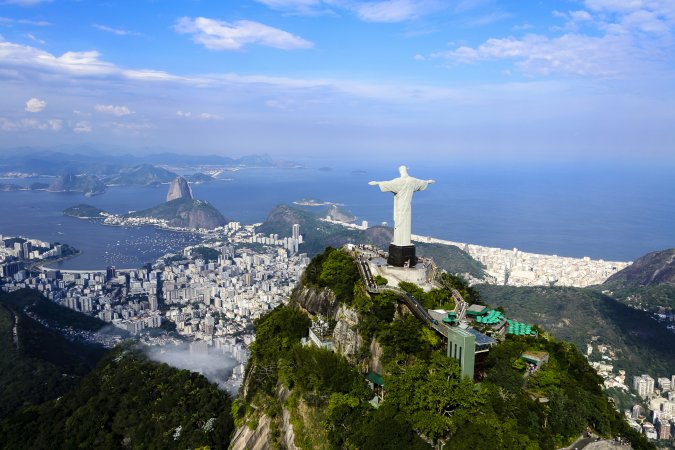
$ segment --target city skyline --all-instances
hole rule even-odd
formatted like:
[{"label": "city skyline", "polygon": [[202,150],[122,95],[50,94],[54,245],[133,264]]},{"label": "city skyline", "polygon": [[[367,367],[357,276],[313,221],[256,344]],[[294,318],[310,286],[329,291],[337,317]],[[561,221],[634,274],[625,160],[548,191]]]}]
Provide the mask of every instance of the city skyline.
[{"label": "city skyline", "polygon": [[117,2],[113,4],[68,1],[8,0],[0,3],[0,94],[0,131],[3,147],[99,144],[126,149],[162,148],[189,153],[245,154],[258,151],[288,158],[339,153],[354,157],[367,151],[371,159],[405,155],[411,150],[426,149],[419,159],[616,160],[632,161],[641,158],[673,163],[673,131],[675,6],[665,0],[596,0],[547,2],[399,0],[360,2],[341,0],[239,0],[221,6],[204,2]]}]

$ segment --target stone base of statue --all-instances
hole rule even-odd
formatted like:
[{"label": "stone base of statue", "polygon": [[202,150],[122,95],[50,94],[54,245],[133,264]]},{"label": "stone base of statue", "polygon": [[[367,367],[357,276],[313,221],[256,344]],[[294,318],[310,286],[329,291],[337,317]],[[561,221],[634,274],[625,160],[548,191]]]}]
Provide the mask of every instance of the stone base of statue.
[{"label": "stone base of statue", "polygon": [[415,252],[415,245],[401,246],[390,243],[387,264],[396,267],[414,267],[417,263],[417,258]]}]

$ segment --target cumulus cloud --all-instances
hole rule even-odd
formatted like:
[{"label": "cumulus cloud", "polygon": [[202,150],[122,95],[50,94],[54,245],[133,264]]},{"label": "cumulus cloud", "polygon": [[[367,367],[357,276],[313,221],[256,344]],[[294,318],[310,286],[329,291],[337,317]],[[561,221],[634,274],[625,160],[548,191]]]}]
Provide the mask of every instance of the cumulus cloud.
[{"label": "cumulus cloud", "polygon": [[[521,38],[510,37],[489,39],[476,47],[464,46],[452,50],[434,53],[432,57],[448,59],[456,63],[472,63],[483,61],[512,60],[525,75],[540,75],[563,74],[583,76],[616,77],[632,73],[647,72],[672,61],[673,47],[673,30],[675,26],[675,4],[666,0],[585,0],[586,9],[566,12],[553,11],[554,16],[566,20],[565,26],[555,29],[565,33],[559,36],[548,36],[541,34],[531,34]],[[590,28],[587,33],[578,32],[582,26]]]},{"label": "cumulus cloud", "polygon": [[31,98],[26,102],[25,111],[29,112],[34,113],[40,112],[44,110],[47,104],[46,101],[40,100],[36,98]]},{"label": "cumulus cloud", "polygon": [[192,113],[190,112],[189,112],[178,110],[176,113],[177,116],[182,117],[191,117]]},{"label": "cumulus cloud", "polygon": [[238,50],[249,44],[259,45],[286,50],[304,49],[313,47],[313,43],[283,30],[265,25],[254,21],[242,20],[231,23],[203,17],[192,18],[182,17],[176,22],[175,29],[178,33],[193,35],[193,40],[211,50]]},{"label": "cumulus cloud", "polygon": [[125,116],[130,115],[136,112],[132,111],[126,106],[106,105],[98,104],[95,106],[95,110],[102,113],[111,114],[117,116]]}]

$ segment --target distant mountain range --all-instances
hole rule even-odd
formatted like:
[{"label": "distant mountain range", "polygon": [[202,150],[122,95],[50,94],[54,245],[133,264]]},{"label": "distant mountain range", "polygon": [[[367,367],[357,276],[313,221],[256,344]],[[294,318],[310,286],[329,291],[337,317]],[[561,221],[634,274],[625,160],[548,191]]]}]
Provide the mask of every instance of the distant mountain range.
[{"label": "distant mountain range", "polygon": [[175,173],[163,168],[154,166],[149,164],[143,164],[122,169],[115,175],[104,178],[106,185],[155,185],[170,182],[178,176]]},{"label": "distant mountain range", "polygon": [[[296,168],[302,166],[294,162],[273,160],[269,155],[249,155],[237,158],[217,155],[190,155],[165,152],[161,153],[144,155],[112,153],[101,153],[96,147],[78,147],[72,152],[26,149],[21,148],[4,151],[0,155],[0,174],[10,172],[57,176],[67,173],[88,173],[102,178],[109,177],[135,177],[134,172],[139,169],[128,170],[136,166],[158,165],[177,166],[203,166],[207,165],[227,167],[273,167]],[[148,184],[149,180],[144,177],[129,184]]]}]

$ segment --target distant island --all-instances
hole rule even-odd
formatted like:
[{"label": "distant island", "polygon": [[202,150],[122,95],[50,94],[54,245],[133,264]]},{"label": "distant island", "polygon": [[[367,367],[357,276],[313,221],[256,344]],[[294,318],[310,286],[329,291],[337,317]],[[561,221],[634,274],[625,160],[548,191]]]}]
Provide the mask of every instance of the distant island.
[{"label": "distant island", "polygon": [[93,175],[85,174],[66,173],[58,178],[48,186],[47,190],[51,192],[80,192],[87,196],[99,195],[106,191],[106,186],[100,179]]},{"label": "distant island", "polygon": [[212,205],[208,201],[194,199],[186,179],[177,176],[172,182],[167,193],[167,201],[153,207],[123,215],[112,214],[91,205],[81,204],[65,209],[63,215],[84,219],[103,219],[103,224],[118,226],[140,226],[149,225],[178,231],[203,229],[210,230],[226,225],[229,221]]},{"label": "distant island", "polygon": [[208,183],[216,180],[213,176],[211,176],[200,172],[191,175],[187,175],[184,177],[188,182],[200,184],[201,183]]},{"label": "distant island", "polygon": [[293,204],[301,206],[309,206],[313,207],[328,206],[344,206],[337,203],[325,201],[317,199],[311,198],[306,198],[300,200],[294,201]]},{"label": "distant island", "polygon": [[104,219],[108,214],[103,210],[99,208],[86,204],[78,204],[63,211],[63,214],[66,216],[84,219]]},{"label": "distant island", "polygon": [[19,185],[11,183],[0,183],[0,192],[30,191],[47,190],[50,185],[46,183],[38,182],[34,182],[27,186]]}]

